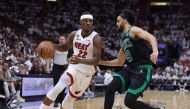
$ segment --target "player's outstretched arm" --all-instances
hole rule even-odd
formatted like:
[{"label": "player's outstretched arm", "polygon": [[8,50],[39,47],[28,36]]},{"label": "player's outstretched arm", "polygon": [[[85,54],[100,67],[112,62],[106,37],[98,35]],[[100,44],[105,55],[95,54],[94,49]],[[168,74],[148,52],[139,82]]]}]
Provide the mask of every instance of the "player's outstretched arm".
[{"label": "player's outstretched arm", "polygon": [[56,50],[61,51],[67,51],[71,48],[73,47],[73,40],[76,33],[76,31],[72,31],[74,32],[71,32],[68,38],[66,39],[66,43],[64,44],[55,44],[55,46]]},{"label": "player's outstretched arm", "polygon": [[157,42],[156,38],[151,34],[148,32],[138,27],[133,27],[132,26],[131,31],[133,37],[137,37],[141,39],[143,39],[147,41],[151,44],[152,50],[153,51],[151,55],[150,56],[151,61],[155,64],[156,64],[158,55]]},{"label": "player's outstretched arm", "polygon": [[123,65],[125,62],[126,58],[124,53],[122,49],[121,48],[117,56],[117,59],[116,59],[109,61],[105,61],[101,60],[99,61],[99,65],[112,66],[123,66]]}]

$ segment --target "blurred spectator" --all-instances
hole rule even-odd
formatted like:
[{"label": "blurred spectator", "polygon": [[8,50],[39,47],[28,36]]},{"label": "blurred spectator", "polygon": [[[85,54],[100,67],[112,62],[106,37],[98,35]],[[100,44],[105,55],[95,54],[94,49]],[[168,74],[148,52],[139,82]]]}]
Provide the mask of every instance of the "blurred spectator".
[{"label": "blurred spectator", "polygon": [[104,82],[105,85],[108,85],[113,79],[113,74],[115,73],[110,70],[106,70],[104,77],[105,77]]},{"label": "blurred spectator", "polygon": [[[18,102],[25,102],[25,101],[24,99],[20,97],[20,93],[21,87],[17,90],[15,88],[14,81],[15,83],[18,78],[17,76],[17,79],[15,75],[14,78],[12,73],[16,72],[17,70],[19,73],[18,68],[16,69],[12,69],[12,72],[11,70],[10,72],[11,69],[9,69],[9,63],[5,61],[6,62],[3,62],[2,70],[0,74],[0,78],[4,79],[4,87],[6,96],[9,100],[12,96],[16,96],[15,97]],[[10,90],[9,92],[9,88],[10,86]]]},{"label": "blurred spectator", "polygon": [[[7,71],[9,67],[9,63],[5,61],[4,63],[3,61],[2,68],[3,69],[0,69],[1,70],[0,73],[0,79],[1,77],[4,81],[4,86],[6,97],[7,98],[9,99],[11,96],[11,95],[16,94],[16,91],[13,83],[14,79],[12,79],[9,73],[8,71],[7,73]],[[10,86],[10,90],[9,92],[9,88]],[[11,94],[10,92],[11,90]]]},{"label": "blurred spectator", "polygon": [[179,90],[182,91],[187,91],[186,88],[187,84],[182,78],[178,83]]},{"label": "blurred spectator", "polygon": [[18,101],[21,102],[25,102],[25,98],[24,100],[20,95],[21,90],[22,86],[21,87],[22,83],[22,78],[20,76],[16,76],[21,73],[18,72],[20,72],[18,66],[14,66],[10,67],[7,71],[9,75],[10,73],[10,77],[12,78],[13,81],[14,79],[14,86],[16,90],[16,96]]}]

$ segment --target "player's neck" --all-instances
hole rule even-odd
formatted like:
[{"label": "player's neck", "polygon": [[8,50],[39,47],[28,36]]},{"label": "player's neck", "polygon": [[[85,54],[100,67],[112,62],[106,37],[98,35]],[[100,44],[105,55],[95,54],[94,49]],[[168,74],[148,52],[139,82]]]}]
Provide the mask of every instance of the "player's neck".
[{"label": "player's neck", "polygon": [[125,26],[125,32],[128,32],[131,27],[132,26],[128,24],[128,25]]},{"label": "player's neck", "polygon": [[86,37],[90,35],[93,31],[91,30],[89,31],[82,31],[81,33],[82,37]]}]

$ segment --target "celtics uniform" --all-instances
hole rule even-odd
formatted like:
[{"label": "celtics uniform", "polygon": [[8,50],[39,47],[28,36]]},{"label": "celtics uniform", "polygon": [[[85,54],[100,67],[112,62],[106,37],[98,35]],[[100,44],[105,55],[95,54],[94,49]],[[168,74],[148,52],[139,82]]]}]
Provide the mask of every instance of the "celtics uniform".
[{"label": "celtics uniform", "polygon": [[130,31],[131,27],[127,33],[122,33],[121,36],[120,45],[125,55],[126,59],[127,68],[124,69],[115,74],[114,76],[120,78],[122,83],[122,89],[118,91],[121,93],[127,91],[127,92],[137,96],[140,96],[142,93],[146,88],[149,82],[151,77],[152,67],[150,57],[150,53],[151,53],[149,48],[145,41],[141,39],[133,38],[130,33]]}]

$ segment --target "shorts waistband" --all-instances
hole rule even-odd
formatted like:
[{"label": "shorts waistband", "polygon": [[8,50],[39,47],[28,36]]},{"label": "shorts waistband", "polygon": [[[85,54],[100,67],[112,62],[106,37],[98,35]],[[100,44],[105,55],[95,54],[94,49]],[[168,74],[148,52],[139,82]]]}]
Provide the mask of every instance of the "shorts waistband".
[{"label": "shorts waistband", "polygon": [[137,68],[144,68],[153,69],[153,66],[149,64],[144,64],[146,65],[138,65]]}]

